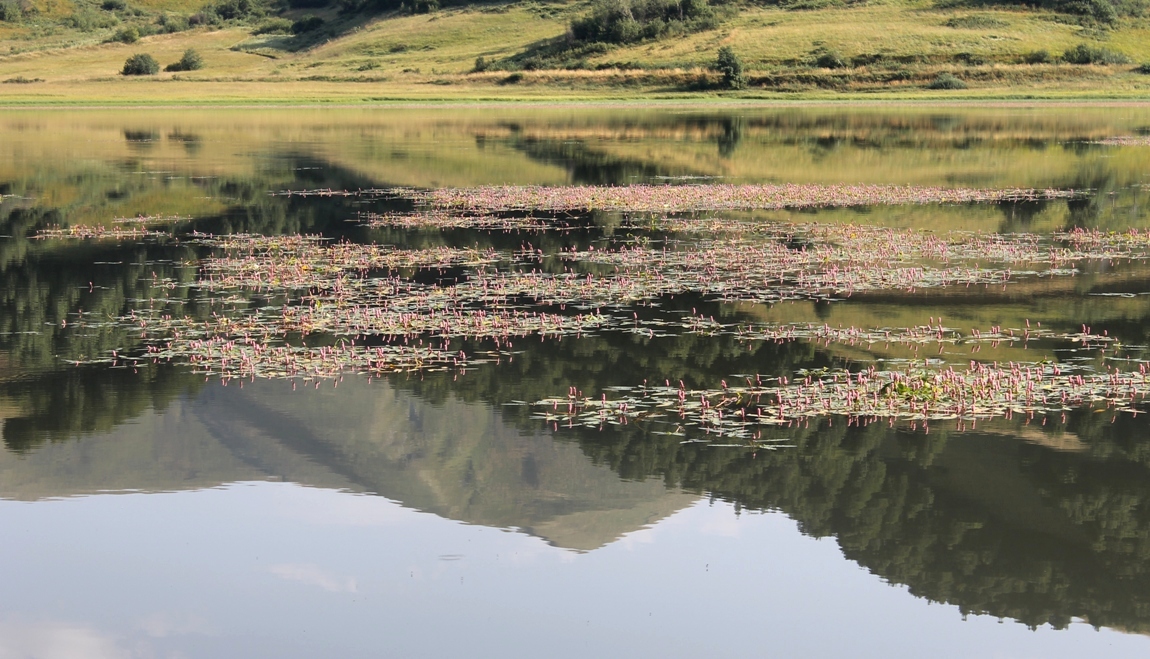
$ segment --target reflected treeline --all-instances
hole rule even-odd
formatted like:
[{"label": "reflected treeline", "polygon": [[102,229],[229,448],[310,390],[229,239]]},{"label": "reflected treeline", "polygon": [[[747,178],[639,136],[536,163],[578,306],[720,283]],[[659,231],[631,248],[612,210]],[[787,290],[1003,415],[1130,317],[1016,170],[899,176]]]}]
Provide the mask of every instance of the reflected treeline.
[{"label": "reflected treeline", "polygon": [[150,410],[164,411],[178,396],[195,394],[203,384],[203,378],[176,366],[156,365],[142,370],[127,368],[112,369],[105,366],[77,367],[45,373],[32,378],[0,383],[0,398],[4,407],[15,410],[3,420],[3,444],[9,451],[26,453],[48,442],[75,440],[85,435],[110,431]]},{"label": "reflected treeline", "polygon": [[[194,251],[181,247],[146,247],[138,245],[75,242],[57,246],[33,245],[27,248],[18,262],[8,261],[0,274],[0,345],[14,374],[51,368],[63,362],[93,358],[133,344],[128,328],[105,326],[81,329],[67,326],[81,312],[101,320],[124,315],[153,298],[166,298],[169,291],[159,288],[159,281],[187,284],[195,277],[195,267],[184,267],[181,262],[194,260]],[[186,286],[173,289],[186,292]]]},{"label": "reflected treeline", "polygon": [[[659,434],[659,425],[608,426],[604,429],[562,428],[553,436],[575,442],[596,463],[608,466],[626,480],[662,479],[665,484],[725,499],[745,508],[782,511],[797,520],[806,534],[835,537],[848,557],[892,583],[905,584],[918,596],[959,606],[965,612],[1012,618],[1028,624],[1062,627],[1078,617],[1097,625],[1150,633],[1150,509],[1150,447],[1143,441],[1148,429],[1145,417],[1116,419],[1086,410],[1041,422],[993,422],[974,432],[957,433],[935,426],[928,435],[889,428],[884,424],[848,428],[844,420],[773,432],[794,448],[756,452],[682,443],[678,437]],[[705,376],[742,363],[752,372],[759,358],[783,366],[789,355],[742,354],[677,338],[664,356],[642,345],[589,348],[578,345],[526,349],[513,363],[501,365],[497,377],[479,370],[457,380],[432,373],[421,379],[398,379],[393,383],[433,402],[456,396],[501,405],[574,386],[584,390],[631,375]],[[532,433],[541,427],[525,408],[504,407],[506,417]],[[792,363],[804,363],[802,356],[791,355]]]}]

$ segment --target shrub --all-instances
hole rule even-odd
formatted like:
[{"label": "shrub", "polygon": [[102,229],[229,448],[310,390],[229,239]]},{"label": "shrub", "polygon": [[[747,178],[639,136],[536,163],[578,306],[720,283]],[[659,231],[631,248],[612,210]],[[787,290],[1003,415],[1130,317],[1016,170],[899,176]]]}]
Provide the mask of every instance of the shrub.
[{"label": "shrub", "polygon": [[714,14],[706,0],[598,0],[593,6],[590,14],[572,22],[570,32],[574,40],[585,43],[601,42],[619,44],[633,43],[644,39],[655,38],[671,32],[680,33],[705,29],[714,25]]},{"label": "shrub", "polygon": [[23,12],[20,7],[16,2],[9,0],[0,1],[0,21],[7,22],[17,22],[23,19]]},{"label": "shrub", "polygon": [[414,5],[414,13],[419,14],[426,14],[435,12],[440,8],[440,4],[438,0],[415,0]]},{"label": "shrub", "polygon": [[1046,50],[1036,50],[1023,54],[1023,62],[1027,64],[1046,64],[1053,63],[1054,59],[1050,53]]},{"label": "shrub", "polygon": [[944,22],[945,26],[957,29],[989,29],[1009,27],[1009,23],[996,17],[984,14],[976,14],[974,15],[952,18]]},{"label": "shrub", "polygon": [[295,21],[291,26],[291,32],[294,34],[300,34],[313,31],[322,27],[325,23],[324,19],[309,14]]},{"label": "shrub", "polygon": [[486,71],[490,68],[490,64],[485,57],[481,56],[476,59],[474,67],[472,72],[482,72]]},{"label": "shrub", "polygon": [[1144,74],[1150,74],[1150,63],[1144,63],[1132,69],[1135,73]]},{"label": "shrub", "polygon": [[159,72],[160,68],[159,65],[153,57],[147,54],[135,54],[127,59],[121,72],[122,75],[153,75]]},{"label": "shrub", "polygon": [[730,89],[741,89],[745,87],[746,82],[741,61],[735,52],[728,46],[724,46],[719,49],[715,65],[715,69],[722,74],[724,86]]},{"label": "shrub", "polygon": [[960,79],[949,73],[945,72],[937,76],[928,86],[929,89],[936,90],[959,90],[967,88],[967,84]]},{"label": "shrub", "polygon": [[190,17],[189,22],[194,25],[208,24],[215,25],[225,21],[245,21],[263,18],[267,12],[261,0],[217,0],[217,2],[207,5],[199,12]]},{"label": "shrub", "polygon": [[1065,62],[1078,65],[1099,64],[1117,64],[1128,63],[1129,59],[1125,55],[1100,47],[1096,47],[1085,44],[1080,44],[1064,52],[1062,58]]},{"label": "shrub", "polygon": [[184,53],[180,60],[165,67],[165,71],[172,72],[189,71],[198,70],[203,68],[203,62],[201,57],[195,49],[189,48]]},{"label": "shrub", "polygon": [[188,30],[190,26],[188,18],[180,15],[164,13],[157,20],[158,32],[165,33],[174,33]]},{"label": "shrub", "polygon": [[98,29],[112,27],[118,23],[118,19],[113,15],[99,13],[90,8],[84,8],[74,13],[62,21],[65,25],[81,31],[88,32]]},{"label": "shrub", "polygon": [[101,5],[101,9],[108,11],[121,11],[127,8],[126,2],[123,0],[104,0]]},{"label": "shrub", "polygon": [[1083,16],[1103,24],[1110,25],[1118,22],[1118,12],[1111,0],[1064,0],[1057,5],[1058,10]]},{"label": "shrub", "polygon": [[818,54],[816,61],[816,66],[829,69],[845,68],[849,65],[836,51],[824,51]]},{"label": "shrub", "polygon": [[134,26],[128,26],[119,30],[111,37],[111,41],[129,44],[137,42],[140,38],[139,30]]},{"label": "shrub", "polygon": [[258,35],[269,34],[288,34],[292,32],[293,21],[285,18],[276,17],[268,19],[259,24],[252,33]]}]

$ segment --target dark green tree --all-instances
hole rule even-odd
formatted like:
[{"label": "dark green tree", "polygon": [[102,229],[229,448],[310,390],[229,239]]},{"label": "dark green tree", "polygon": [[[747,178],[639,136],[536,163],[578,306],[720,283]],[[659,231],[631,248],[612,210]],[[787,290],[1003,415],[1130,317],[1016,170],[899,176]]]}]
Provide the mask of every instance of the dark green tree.
[{"label": "dark green tree", "polygon": [[741,60],[730,46],[724,46],[719,49],[715,67],[716,70],[722,74],[723,78],[723,84],[726,88],[733,89],[743,89],[746,85],[746,81]]},{"label": "dark green tree", "polygon": [[131,75],[153,75],[159,72],[160,68],[155,59],[149,54],[135,54],[127,59],[121,72],[124,76]]},{"label": "dark green tree", "polygon": [[170,72],[175,71],[190,71],[202,69],[204,65],[202,58],[195,49],[189,48],[184,53],[180,60],[165,67],[165,70]]}]

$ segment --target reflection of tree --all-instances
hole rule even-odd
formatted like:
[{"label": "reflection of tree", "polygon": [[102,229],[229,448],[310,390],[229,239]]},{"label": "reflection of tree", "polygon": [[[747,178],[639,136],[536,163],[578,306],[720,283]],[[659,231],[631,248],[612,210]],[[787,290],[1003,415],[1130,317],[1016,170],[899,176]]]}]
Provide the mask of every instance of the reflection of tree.
[{"label": "reflection of tree", "polygon": [[514,146],[533,159],[543,163],[560,165],[567,168],[571,184],[622,185],[641,182],[656,176],[669,176],[687,173],[679,169],[669,169],[656,163],[649,163],[603,153],[581,142],[523,139],[515,141]]},{"label": "reflection of tree", "polygon": [[202,379],[176,367],[158,365],[140,370],[99,367],[73,368],[42,374],[33,379],[0,384],[0,397],[20,403],[21,415],[5,419],[3,425],[3,442],[10,451],[25,452],[45,442],[73,439],[83,434],[110,430],[150,409],[162,410],[179,395],[195,392],[203,383]]},{"label": "reflection of tree", "polygon": [[[102,356],[114,349],[124,349],[134,343],[126,327],[76,328],[76,314],[81,311],[98,319],[114,318],[129,313],[140,300],[168,297],[171,292],[157,287],[157,282],[167,280],[187,283],[195,271],[175,267],[173,263],[190,258],[190,250],[180,247],[121,245],[105,243],[71,243],[55,246],[23,243],[22,259],[6,264],[0,284],[0,349],[8,355],[8,367],[22,372],[56,368],[64,361]],[[92,262],[109,262],[117,265],[93,266]]]},{"label": "reflection of tree", "polygon": [[718,145],[719,155],[724,158],[730,158],[734,153],[743,138],[745,119],[741,116],[734,116],[725,120],[723,124],[723,131],[718,140]]},{"label": "reflection of tree", "polygon": [[[1005,422],[990,424],[990,431],[957,435],[933,427],[930,435],[892,430],[881,424],[849,428],[839,419],[834,425],[775,431],[774,436],[787,437],[796,448],[752,452],[685,444],[641,423],[624,427],[560,429],[556,436],[572,438],[594,462],[609,466],[624,479],[660,478],[669,486],[709,493],[747,508],[781,510],[797,520],[805,534],[835,537],[848,557],[890,581],[907,585],[917,596],[956,605],[965,612],[1010,617],[1031,625],[1064,626],[1077,616],[1094,624],[1150,632],[1150,509],[1150,449],[1139,439],[1147,434],[1143,418],[1118,420],[1084,411],[1043,429]],[[716,372],[790,367],[818,362],[817,356],[774,350],[748,353],[712,339],[695,343],[685,337],[649,343],[602,337],[544,347],[531,343],[510,364],[481,368],[458,379],[430,374],[421,380],[397,378],[394,383],[432,401],[453,394],[498,405],[564,391],[569,385],[592,392],[600,385],[653,376],[707,381]],[[540,426],[521,408],[505,407],[505,416],[534,431]],[[1072,452],[1049,449],[1065,433],[1081,442],[1082,450]]]},{"label": "reflection of tree", "polygon": [[1035,217],[1042,213],[1050,203],[1045,200],[1033,200],[999,204],[998,207],[1004,217],[999,229],[1000,233],[1024,232],[1029,231]]}]

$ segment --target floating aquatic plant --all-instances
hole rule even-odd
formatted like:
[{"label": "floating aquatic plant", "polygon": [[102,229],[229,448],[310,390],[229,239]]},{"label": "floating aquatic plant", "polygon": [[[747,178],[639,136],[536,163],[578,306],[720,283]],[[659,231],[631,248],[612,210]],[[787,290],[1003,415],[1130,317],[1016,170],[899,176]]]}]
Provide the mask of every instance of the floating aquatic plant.
[{"label": "floating aquatic plant", "polygon": [[420,212],[402,213],[396,212],[379,214],[375,213],[359,213],[358,218],[361,225],[370,228],[398,228],[410,230],[425,229],[469,229],[495,231],[562,231],[572,229],[571,225],[552,220],[550,221],[528,215],[515,216],[479,213],[477,214],[431,210]]},{"label": "floating aquatic plant", "polygon": [[914,186],[870,185],[768,184],[693,184],[687,185],[571,186],[493,186],[477,188],[439,189],[416,195],[415,199],[436,208],[482,211],[542,210],[551,211],[578,210],[603,210],[657,213],[855,206],[1024,201],[1070,198],[1082,195],[1082,191],[1050,189],[950,189]]},{"label": "floating aquatic plant", "polygon": [[701,184],[659,185],[638,184],[622,186],[491,186],[472,188],[446,188],[428,191],[402,188],[344,190],[324,189],[275,191],[272,196],[326,197],[404,198],[438,209],[459,209],[473,211],[544,211],[607,210],[631,212],[664,213],[733,210],[768,210],[772,209],[946,203],[994,203],[1072,198],[1084,195],[1082,190],[1016,188],[1010,189],[943,188],[920,186],[819,184]]},{"label": "floating aquatic plant", "polygon": [[37,239],[74,239],[97,240],[115,240],[142,239],[151,237],[168,236],[168,233],[146,229],[142,226],[135,226],[127,227],[121,226],[105,227],[101,225],[76,225],[68,227],[51,227],[40,230],[33,237]]},{"label": "floating aquatic plant", "polygon": [[[112,362],[180,361],[205,374],[227,380],[260,377],[315,381],[359,374],[458,368],[505,356],[516,340],[536,336],[543,340],[611,331],[643,333],[651,337],[682,333],[734,335],[742,343],[804,340],[822,344],[943,346],[1065,341],[1085,349],[1114,345],[1110,337],[1026,327],[961,332],[937,322],[911,328],[846,328],[815,324],[722,323],[702,316],[626,318],[621,307],[691,292],[711,299],[768,302],[801,299],[828,300],[860,293],[964,285],[1004,286],[1019,276],[1061,276],[1075,273],[1082,262],[1146,259],[1150,252],[1150,232],[1106,233],[1079,229],[1050,235],[915,231],[855,225],[741,221],[719,217],[687,218],[672,214],[733,209],[896,203],[958,203],[1071,197],[1078,192],[1054,190],[954,190],[891,186],[760,186],[692,185],[448,190],[291,191],[284,194],[311,196],[402,196],[427,206],[415,212],[360,215],[363,224],[409,228],[552,231],[569,225],[534,213],[602,209],[652,215],[624,222],[687,237],[679,240],[630,239],[546,253],[527,243],[518,251],[448,247],[417,249],[331,241],[319,236],[187,235],[184,240],[212,251],[195,264],[200,274],[193,284],[153,281],[159,291],[188,285],[204,293],[210,314],[182,315],[171,312],[179,302],[153,299],[128,316],[80,322],[126,326],[138,331],[144,353],[111,355]],[[692,391],[672,386],[617,389],[627,395],[614,401],[573,394],[541,416],[550,422],[593,424],[659,421],[674,425],[668,432],[761,441],[757,427],[790,424],[813,417],[969,421],[1018,413],[1046,413],[1085,403],[1134,412],[1145,391],[1145,363],[1139,373],[1108,372],[1103,376],[1050,364],[997,366],[972,362],[965,371],[940,360],[897,370],[840,371],[748,381],[746,388]],[[75,229],[77,235],[145,237],[150,218],[139,218],[128,227]],[[454,269],[449,282],[417,283],[411,271]],[[457,338],[490,342],[495,351],[470,354],[450,346]]]},{"label": "floating aquatic plant", "polygon": [[113,224],[125,224],[150,226],[155,225],[169,225],[176,224],[190,220],[190,217],[174,215],[139,215],[135,217],[119,217],[112,220]]},{"label": "floating aquatic plant", "polygon": [[847,423],[906,422],[929,429],[930,422],[951,421],[961,430],[984,419],[1024,416],[1027,420],[1059,414],[1088,405],[1104,411],[1138,414],[1150,389],[1146,362],[1140,362],[1137,373],[1109,369],[1101,374],[1075,373],[1065,366],[1033,363],[988,364],[972,361],[967,368],[932,366],[928,362],[916,363],[899,370],[881,370],[874,366],[861,371],[827,370],[798,372],[794,378],[749,376],[737,384],[713,389],[687,389],[682,383],[611,388],[614,399],[603,393],[597,398],[572,389],[565,398],[547,398],[534,403],[537,417],[552,425],[602,427],[607,424],[649,423],[662,432],[689,438],[701,435],[752,442],[760,438],[764,427],[790,426],[813,419],[845,417]]},{"label": "floating aquatic plant", "polygon": [[1089,143],[1094,144],[1108,146],[1150,146],[1150,136],[1117,136],[1093,141]]}]

